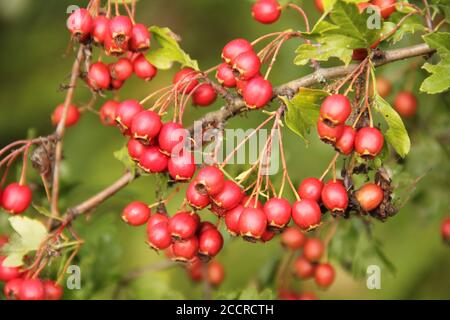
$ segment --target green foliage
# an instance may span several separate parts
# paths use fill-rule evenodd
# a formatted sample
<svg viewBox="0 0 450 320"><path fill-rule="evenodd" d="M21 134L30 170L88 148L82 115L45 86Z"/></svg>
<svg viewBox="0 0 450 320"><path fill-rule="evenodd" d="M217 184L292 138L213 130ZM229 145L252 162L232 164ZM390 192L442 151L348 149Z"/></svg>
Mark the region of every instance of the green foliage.
<svg viewBox="0 0 450 320"><path fill-rule="evenodd" d="M423 36L423 38L430 47L436 49L441 61L434 65L429 63L425 63L422 68L432 74L424 80L420 88L421 91L431 94L440 93L447 90L450 86L450 33L438 32L440 33L434 33Z"/></svg>
<svg viewBox="0 0 450 320"><path fill-rule="evenodd" d="M267 288L261 291L260 291L253 285L248 286L248 287L241 291L237 291L220 293L220 294L217 299L230 300L270 300L274 299L274 296L273 291Z"/></svg>
<svg viewBox="0 0 450 320"><path fill-rule="evenodd" d="M423 22L423 18L418 15L412 15L405 20L395 32L388 40L394 44L400 41L409 34L414 34L417 32L424 31L425 29ZM398 12L396 12L390 17L389 21L385 21L383 24L383 29L381 33L386 34L396 28L396 26L404 16L404 15Z"/></svg>
<svg viewBox="0 0 450 320"><path fill-rule="evenodd" d="M136 163L132 160L128 152L127 146L125 144L125 146L118 150L113 153L114 157L121 162L122 162L126 169L133 173L134 174L137 168L137 167Z"/></svg>

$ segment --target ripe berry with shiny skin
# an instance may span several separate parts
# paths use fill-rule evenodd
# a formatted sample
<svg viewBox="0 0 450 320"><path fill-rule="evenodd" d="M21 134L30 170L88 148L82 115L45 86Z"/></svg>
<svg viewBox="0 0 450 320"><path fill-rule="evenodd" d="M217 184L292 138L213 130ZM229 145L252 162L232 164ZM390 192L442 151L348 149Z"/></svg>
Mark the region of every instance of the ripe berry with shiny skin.
<svg viewBox="0 0 450 320"><path fill-rule="evenodd" d="M109 18L103 15L99 15L93 19L93 25L91 33L92 38L95 42L99 44L103 44L108 36L109 34Z"/></svg>
<svg viewBox="0 0 450 320"><path fill-rule="evenodd" d="M198 191L203 194L207 194L211 196L215 196L224 189L225 183L225 178L223 172L218 168L214 166L207 166L200 169L195 180L195 184Z"/></svg>
<svg viewBox="0 0 450 320"><path fill-rule="evenodd" d="M309 199L304 199L297 201L293 204L292 209L292 217L294 221L301 229L306 230L317 227L320 223L321 219L321 211L319 206L316 201Z"/></svg>
<svg viewBox="0 0 450 320"><path fill-rule="evenodd" d="M191 237L191 238L173 243L172 245L172 249L174 256L173 260L174 259L175 261L186 262L194 258L198 251L198 241L197 237Z"/></svg>
<svg viewBox="0 0 450 320"><path fill-rule="evenodd" d="M130 43L129 43L131 51L132 50L138 52L147 51L150 47L150 43L151 35L146 26L142 24L135 24L132 29Z"/></svg>
<svg viewBox="0 0 450 320"><path fill-rule="evenodd" d="M150 81L151 80L156 76L158 71L156 67L147 60L144 55L139 55L138 57L133 60L133 69L136 76L146 81Z"/></svg>
<svg viewBox="0 0 450 320"><path fill-rule="evenodd" d="M315 267L309 260L302 256L300 256L295 260L294 265L294 270L296 275L301 279L306 279L310 278L314 275Z"/></svg>
<svg viewBox="0 0 450 320"><path fill-rule="evenodd" d="M158 137L158 143L161 150L164 154L170 155L175 147L182 147L185 139L188 134L187 130L183 128L181 124L174 122L168 122L163 124Z"/></svg>
<svg viewBox="0 0 450 320"><path fill-rule="evenodd" d="M71 104L68 107L65 122L65 127L69 127L75 125L78 121L80 117L80 113L77 107ZM54 126L58 125L62 118L64 111L64 104L60 104L54 111L51 119Z"/></svg>
<svg viewBox="0 0 450 320"><path fill-rule="evenodd" d="M317 129L320 139L326 143L333 144L335 144L342 135L344 130L344 125L338 125L333 127L326 124L320 119L319 118L317 125Z"/></svg>
<svg viewBox="0 0 450 320"><path fill-rule="evenodd" d="M167 170L169 158L165 154L161 153L158 147L153 146L145 149L142 154L139 160L139 167L143 170L148 173L156 173L163 172Z"/></svg>
<svg viewBox="0 0 450 320"><path fill-rule="evenodd" d="M182 151L180 155L173 155L169 158L168 163L168 171L171 177L176 181L185 181L189 180L194 176L196 168L195 161L194 157L192 153L188 151Z"/></svg>
<svg viewBox="0 0 450 320"><path fill-rule="evenodd" d="M196 79L197 75L197 71L196 71L191 68L183 68L183 69L176 73L173 79L173 84L176 85L178 92L183 93L189 94L198 84L198 80Z"/></svg>
<svg viewBox="0 0 450 320"><path fill-rule="evenodd" d="M275 22L279 19L281 12L281 7L276 0L259 0L252 6L252 15L255 20L261 23L266 24L270 24Z"/></svg>
<svg viewBox="0 0 450 320"><path fill-rule="evenodd" d="M223 246L223 238L220 232L215 228L211 229L208 229L200 233L198 239L198 252L201 256L209 259L215 256L219 253Z"/></svg>
<svg viewBox="0 0 450 320"><path fill-rule="evenodd" d="M308 260L311 262L317 262L321 259L324 252L325 248L321 240L317 238L308 238L305 243L304 245L303 252L303 256Z"/></svg>
<svg viewBox="0 0 450 320"><path fill-rule="evenodd" d="M115 117L116 122L121 126L123 130L131 129L132 121L136 115L143 111L143 108L139 102L135 100L131 99L130 100L126 100L120 103L116 110Z"/></svg>
<svg viewBox="0 0 450 320"><path fill-rule="evenodd" d="M268 103L269 103L273 95L273 89L271 83L267 80L260 76L256 76L248 82L245 86L243 90L243 97L246 104L250 109L256 109L264 107Z"/></svg>
<svg viewBox="0 0 450 320"><path fill-rule="evenodd" d="M83 8L81 8L74 11L69 17L67 22L67 26L69 30L76 40L81 41L87 40L91 31L93 27L93 20L88 10Z"/></svg>
<svg viewBox="0 0 450 320"><path fill-rule="evenodd" d="M441 234L443 241L449 244L450 244L450 218L446 218L442 223L441 228Z"/></svg>
<svg viewBox="0 0 450 320"><path fill-rule="evenodd" d="M315 0L315 5L319 12L323 13L324 12L324 8L322 0Z"/></svg>
<svg viewBox="0 0 450 320"><path fill-rule="evenodd" d="M133 139L130 139L127 144L127 148L128 152L129 155L132 160L138 162L142 154L147 147L137 140Z"/></svg>
<svg viewBox="0 0 450 320"><path fill-rule="evenodd" d="M286 199L282 198L270 198L264 205L264 212L267 218L268 226L277 229L281 229L288 224L291 218L291 208L292 210L290 203Z"/></svg>
<svg viewBox="0 0 450 320"><path fill-rule="evenodd" d="M151 214L151 210L145 203L138 201L134 201L127 205L124 209L122 213L122 219L127 223L132 226L139 226L145 224L148 220Z"/></svg>
<svg viewBox="0 0 450 320"><path fill-rule="evenodd" d="M4 190L2 196L2 200L1 202L4 209L8 212L14 215L19 214L23 212L30 206L32 199L32 193L30 189L27 185L22 185L18 183L10 183Z"/></svg>
<svg viewBox="0 0 450 320"><path fill-rule="evenodd" d="M221 85L225 87L232 88L236 86L236 79L233 71L231 67L226 63L223 63L219 65L219 66L216 73L216 78Z"/></svg>
<svg viewBox="0 0 450 320"><path fill-rule="evenodd" d="M187 239L195 235L198 225L197 221L191 213L187 212L179 212L169 219L169 223L168 225L169 231L172 237L173 238L178 240Z"/></svg>
<svg viewBox="0 0 450 320"><path fill-rule="evenodd" d="M169 220L169 218L167 215L159 213L154 213L156 214L151 215L147 222L146 231L147 229L147 234L149 234L151 228L156 225L160 223L164 223L168 224Z"/></svg>
<svg viewBox="0 0 450 320"><path fill-rule="evenodd" d="M372 183L368 183L355 192L355 196L361 207L363 209L366 211L371 211L375 209L380 205L384 198L384 193L382 189L379 185Z"/></svg>
<svg viewBox="0 0 450 320"><path fill-rule="evenodd" d="M342 213L347 209L349 199L348 198L347 192L344 186L341 181L335 181L331 180L324 185L321 196L322 201L326 208L332 212L337 213L339 212Z"/></svg>
<svg viewBox="0 0 450 320"><path fill-rule="evenodd" d="M5 285L3 289L4 294L7 300L18 300L19 298L19 293L23 280L22 278L15 278L10 280L9 280Z"/></svg>
<svg viewBox="0 0 450 320"><path fill-rule="evenodd" d="M249 80L258 75L261 67L261 62L257 54L253 51L248 51L241 54L234 59L233 64L233 69L238 71L240 78L244 80Z"/></svg>
<svg viewBox="0 0 450 320"><path fill-rule="evenodd" d="M264 243L267 242L268 242L274 238L276 234L274 231L269 231L271 230L266 229L263 234L259 240Z"/></svg>
<svg viewBox="0 0 450 320"><path fill-rule="evenodd" d="M248 240L253 241L261 238L266 230L267 226L267 218L263 210L256 208L248 207L243 210L239 218L239 228L241 236L242 236Z"/></svg>
<svg viewBox="0 0 450 320"><path fill-rule="evenodd" d="M381 151L383 147L384 143L384 138L381 132L377 128L371 127L364 127L357 132L355 139L355 150L360 156L373 157L377 156Z"/></svg>
<svg viewBox="0 0 450 320"><path fill-rule="evenodd" d="M216 98L217 98L217 94L213 87L209 84L208 83L204 83L197 87L194 92L192 98L193 104L199 106L208 106L215 102Z"/></svg>
<svg viewBox="0 0 450 320"><path fill-rule="evenodd" d="M249 51L253 51L253 48L250 42L244 39L240 38L231 41L227 43L224 47L222 51L222 57L227 64L233 65L234 63L234 59L241 54Z"/></svg>
<svg viewBox="0 0 450 320"><path fill-rule="evenodd" d="M351 104L349 100L346 96L339 94L334 94L327 97L323 102L320 108L320 117L323 122L329 121L333 125L343 125L351 113Z"/></svg>
<svg viewBox="0 0 450 320"><path fill-rule="evenodd" d="M408 91L402 91L404 92L399 92L396 97L394 103L394 107L395 109L401 116L406 117L411 117L415 115L417 110L417 100L414 94Z"/></svg>
<svg viewBox="0 0 450 320"><path fill-rule="evenodd" d="M109 69L107 65L102 62L99 61L91 65L88 72L87 77L88 84L95 90L106 90L110 87L111 79Z"/></svg>
<svg viewBox="0 0 450 320"><path fill-rule="evenodd" d="M116 16L112 18L111 17L109 24L109 30L111 38L113 39L115 43L120 44L126 42L131 38L132 34L133 25L131 20L129 17L125 16Z"/></svg>
<svg viewBox="0 0 450 320"><path fill-rule="evenodd" d="M208 265L207 270L207 275L208 281L211 285L216 287L220 285L223 281L225 274L223 266L219 262L215 261L211 261Z"/></svg>
<svg viewBox="0 0 450 320"><path fill-rule="evenodd" d="M388 96L391 92L392 90L392 86L391 82L387 79L383 77L377 77L376 80L376 89L379 95L384 98Z"/></svg>
<svg viewBox="0 0 450 320"><path fill-rule="evenodd" d="M249 81L247 80L243 80L238 78L237 80L236 78L236 91L240 94L242 95Z"/></svg>
<svg viewBox="0 0 450 320"><path fill-rule="evenodd" d="M20 267L10 267L4 266L4 262L6 258L7 257L0 256L0 281L6 282L12 280L12 279L20 277L22 273Z"/></svg>
<svg viewBox="0 0 450 320"><path fill-rule="evenodd" d="M135 115L132 120L131 127L131 131L133 138L137 139L141 141L145 144L149 144L151 139L157 136L161 129L162 125L161 119L157 113L153 111L149 110L144 110Z"/></svg>
<svg viewBox="0 0 450 320"><path fill-rule="evenodd" d="M63 289L60 285L55 282L51 280L44 280L43 283L45 294L45 300L51 300L55 301L56 300L61 300L63 293Z"/></svg>
<svg viewBox="0 0 450 320"><path fill-rule="evenodd" d="M147 229L147 237L148 243L153 249L158 250L162 250L166 249L171 245L172 241L171 235L169 231L167 222L161 222L154 225Z"/></svg>
<svg viewBox="0 0 450 320"><path fill-rule="evenodd" d="M133 65L129 59L125 58L121 58L114 63L109 65L110 73L110 74L112 78L120 81L124 81L128 79L133 73Z"/></svg>
<svg viewBox="0 0 450 320"><path fill-rule="evenodd" d="M241 189L235 182L228 180L227 179L224 183L223 189L218 193L213 196L212 195L212 199L217 206L224 210L230 210L237 206L241 201L243 197L243 193Z"/></svg>
<svg viewBox="0 0 450 320"><path fill-rule="evenodd" d="M306 237L298 228L292 227L287 227L281 234L281 241L282 245L289 249L294 250L301 248L304 244L307 238Z"/></svg>
<svg viewBox="0 0 450 320"><path fill-rule="evenodd" d="M303 180L299 186L297 191L301 199L310 199L318 202L320 199L323 186L323 182L317 178L311 177Z"/></svg>
<svg viewBox="0 0 450 320"><path fill-rule="evenodd" d="M209 194L201 194L196 188L195 182L190 182L186 191L186 201L187 199L189 205L195 209L200 210L207 207L210 203L210 199L208 195Z"/></svg>
<svg viewBox="0 0 450 320"><path fill-rule="evenodd" d="M225 222L227 230L232 236L236 236L240 233L239 224L239 219L244 209L244 205L239 205L234 208L226 212L225 217Z"/></svg>
<svg viewBox="0 0 450 320"><path fill-rule="evenodd" d="M208 221L204 221L200 223L199 224L197 230L197 235L198 235L207 230L212 229L217 230L216 226L212 223Z"/></svg>
<svg viewBox="0 0 450 320"><path fill-rule="evenodd" d="M341 136L337 141L335 145L336 150L340 152L345 155L348 155L353 151L354 147L354 142L356 135L356 130L354 129L350 126L345 125L343 129L343 132Z"/></svg>
<svg viewBox="0 0 450 320"><path fill-rule="evenodd" d="M395 6L396 0L372 0L371 3L371 4L379 7L380 9L381 16L385 19L389 18L390 15L396 11L396 7Z"/></svg>
<svg viewBox="0 0 450 320"><path fill-rule="evenodd" d="M45 291L44 286L41 280L37 279L23 279L22 283L19 290L19 299L22 300L44 300L45 298Z"/></svg>
<svg viewBox="0 0 450 320"><path fill-rule="evenodd" d="M115 119L116 111L120 103L117 101L113 100L109 100L103 104L99 111L100 115L101 122L105 125L110 126L112 126L116 124Z"/></svg>
<svg viewBox="0 0 450 320"><path fill-rule="evenodd" d="M316 267L314 276L316 284L322 288L326 288L330 286L333 282L335 277L335 273L334 269L331 264L325 263L324 264L320 264Z"/></svg>

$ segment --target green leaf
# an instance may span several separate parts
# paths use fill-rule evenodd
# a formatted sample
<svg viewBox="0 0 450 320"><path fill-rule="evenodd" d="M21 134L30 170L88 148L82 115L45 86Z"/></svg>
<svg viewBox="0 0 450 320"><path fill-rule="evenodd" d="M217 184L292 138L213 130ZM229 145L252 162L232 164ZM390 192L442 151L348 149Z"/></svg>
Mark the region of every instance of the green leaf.
<svg viewBox="0 0 450 320"><path fill-rule="evenodd" d="M129 155L127 146L125 144L125 146L118 150L113 153L114 157L121 162L122 162L127 169L131 171L129 172L135 173L137 167L135 162L133 161Z"/></svg>
<svg viewBox="0 0 450 320"><path fill-rule="evenodd" d="M392 43L396 43L403 39L407 34L414 34L420 31L424 31L425 29L422 18L417 15L412 15L403 22L398 29L389 39ZM391 16L389 21L383 23L383 29L381 33L384 34L389 33L387 32L392 31L404 16L404 15L397 12Z"/></svg>
<svg viewBox="0 0 450 320"><path fill-rule="evenodd" d="M153 37L160 46L159 48L152 50L146 55L147 59L159 69L165 70L171 68L174 62L180 63L182 67L190 67L196 70L199 70L198 64L196 60L191 59L189 55L182 50L178 43L177 37L169 28L165 28L153 26L149 29L153 36Z"/></svg>
<svg viewBox="0 0 450 320"><path fill-rule="evenodd" d="M316 125L319 115L320 106L322 102L329 94L325 91L316 89L300 88L298 93L290 100L285 97L279 97L283 100L287 107L287 111L285 118L286 123L291 130L298 135L307 143L309 143L305 136L309 133L312 126Z"/></svg>
<svg viewBox="0 0 450 320"><path fill-rule="evenodd" d="M23 265L23 257L33 251L36 251L47 236L47 230L43 224L40 221L31 219L27 217L17 216L9 218L10 224L16 233L12 235L10 241L4 246L3 251L7 256L3 265L10 267L15 267Z"/></svg>
<svg viewBox="0 0 450 320"><path fill-rule="evenodd" d="M273 292L269 289L267 288L260 292L257 289L254 285L250 285L250 286L244 289L239 296L238 300L269 300L273 299Z"/></svg>
<svg viewBox="0 0 450 320"><path fill-rule="evenodd" d="M376 111L380 113L384 118L388 126L388 130L386 131L385 136L387 141L396 151L399 155L403 158L409 153L411 144L408 133L401 118L397 112L390 106L390 104L377 94L374 96L374 101L373 105Z"/></svg>
<svg viewBox="0 0 450 320"><path fill-rule="evenodd" d="M447 90L450 86L450 33L441 33L434 33L423 36L426 43L432 48L436 49L438 54L441 59L439 63L434 65L429 63L424 64L422 68L432 74L424 80L420 88L421 91L430 94L440 93Z"/></svg>

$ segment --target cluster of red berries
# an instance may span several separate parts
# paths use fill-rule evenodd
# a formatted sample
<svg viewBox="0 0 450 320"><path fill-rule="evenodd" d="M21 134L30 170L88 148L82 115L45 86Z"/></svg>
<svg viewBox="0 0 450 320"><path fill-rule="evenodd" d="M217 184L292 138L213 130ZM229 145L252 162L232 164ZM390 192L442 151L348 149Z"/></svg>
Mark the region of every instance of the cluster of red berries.
<svg viewBox="0 0 450 320"><path fill-rule="evenodd" d="M382 150L384 143L384 138L381 132L377 128L371 127L363 127L357 131L351 126L345 124L352 111L350 100L346 96L339 94L334 94L327 97L323 102L320 109L320 117L317 124L317 129L320 139L334 146L336 150L345 155L349 155L353 150L362 157L372 158L378 155Z"/></svg>
<svg viewBox="0 0 450 320"><path fill-rule="evenodd" d="M0 205L4 210L13 215L20 214L28 209L32 201L32 192L29 186L19 183L10 183L3 191L0 187Z"/></svg>
<svg viewBox="0 0 450 320"><path fill-rule="evenodd" d="M263 107L272 99L273 93L272 84L260 75L261 61L259 57L255 52L251 43L244 39L239 38L231 41L225 45L222 51L222 58L225 62L218 66L216 77L219 82L225 87L230 88L235 88L242 95L247 106L251 109L258 109Z"/></svg>
<svg viewBox="0 0 450 320"><path fill-rule="evenodd" d="M208 262L206 266L206 279L211 286L217 287L223 282L225 275L224 267L221 263L215 260L211 260L213 261ZM192 262L186 265L186 270L189 277L192 281L197 282L201 281L205 279L204 271L203 270L204 266L204 262L199 258L195 258Z"/></svg>
<svg viewBox="0 0 450 320"><path fill-rule="evenodd" d="M63 294L63 288L53 280L41 280L37 278L29 278L26 273L19 267L8 267L4 265L6 257L0 256L0 282L4 282L5 284L3 289L5 297L9 300L60 300ZM0 249L8 242L8 238L5 236L0 236Z"/></svg>

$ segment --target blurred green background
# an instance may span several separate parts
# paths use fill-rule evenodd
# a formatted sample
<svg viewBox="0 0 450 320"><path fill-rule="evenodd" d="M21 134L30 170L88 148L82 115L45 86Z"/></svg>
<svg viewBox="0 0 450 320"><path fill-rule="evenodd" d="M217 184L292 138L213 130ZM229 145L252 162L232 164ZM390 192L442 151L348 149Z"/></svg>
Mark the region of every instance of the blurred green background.
<svg viewBox="0 0 450 320"><path fill-rule="evenodd" d="M383 251L396 268L394 273L382 264L382 290L368 290L364 272L354 279L351 273L338 266L337 280L328 291L316 290L312 279L303 283L293 280L292 289L315 291L320 298L345 299L450 299L450 248L442 243L440 236L440 222L449 212L449 95L429 96L418 94L420 101L418 117L406 121L413 145L410 155L401 164L391 160L387 163L404 194L412 193L408 203L396 216L383 223L374 221L372 235L383 243ZM1 77L0 82L0 146L25 137L32 131L39 136L52 132L50 115L56 105L62 103L65 94L59 85L66 84L75 52L69 45L69 35L65 27L68 6L75 4L82 6L88 1L44 0L0 0ZM119 278L134 268L147 265L164 259L164 254L157 255L145 245L145 228L129 228L120 219L121 209L131 200L155 201L155 176L140 179L103 205L85 221L77 221L77 227L86 243L81 252L82 290L65 293L67 298L109 298ZM150 25L167 26L182 37L181 46L206 69L220 62L220 50L226 42L237 37L252 39L269 32L293 28L304 28L302 21L293 11L287 10L276 24L268 26L255 23L250 14L251 1L237 0L140 0L137 9L137 21ZM113 152L121 148L125 142L115 129L102 126L95 114L85 113L77 126L68 130L65 140L65 159L63 167L64 194L60 206L67 207L77 203L109 184L123 173L123 165L113 157ZM251 244L238 239L231 241L227 237L225 248L217 259L225 265L226 277L224 283L214 294L217 298L241 290L258 282L273 289L270 273L271 267L283 253L277 239L265 244ZM130 284L120 297L138 299L201 298L201 286L190 281L181 267L149 273ZM286 128L285 139L289 169L296 182L308 176L319 176L333 155L333 150L311 135L312 144L308 147ZM409 61L384 67L377 72L394 82L393 94L407 86L416 92L425 74L417 66L411 69ZM294 51L300 40L293 40L284 46L270 80L276 85L301 76L311 71L309 67L300 68L293 65ZM161 73L149 84L134 77L126 83L120 93L120 98L141 98L154 90L170 83L176 68ZM256 112L231 120L230 127L254 128L265 116L261 113ZM185 117L186 125L203 113L221 107L219 102L207 110L191 108ZM74 102L81 106L89 101L89 91L81 86ZM319 15L310 1L302 1L313 22ZM182 192L169 203L169 212L174 212L182 202ZM380 264L369 254L360 259L362 271L371 263ZM0 216L0 232L8 232L6 214ZM402 46L419 42L420 37L410 37L397 45ZM414 180L425 174L415 188L410 188ZM342 221L340 227L345 230L350 221ZM96 102L98 108L105 97Z"/></svg>

